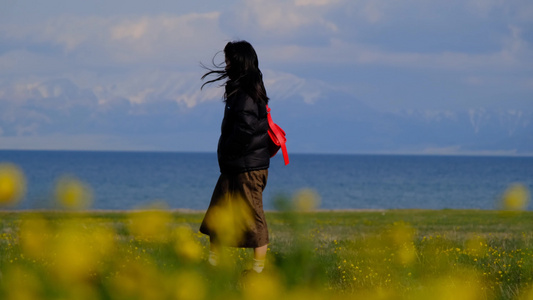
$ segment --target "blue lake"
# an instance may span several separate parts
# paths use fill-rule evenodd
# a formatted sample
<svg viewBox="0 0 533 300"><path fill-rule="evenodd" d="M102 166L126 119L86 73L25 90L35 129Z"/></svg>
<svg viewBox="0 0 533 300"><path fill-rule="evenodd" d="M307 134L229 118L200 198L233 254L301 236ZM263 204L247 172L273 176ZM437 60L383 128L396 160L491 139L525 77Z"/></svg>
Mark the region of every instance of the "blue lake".
<svg viewBox="0 0 533 300"><path fill-rule="evenodd" d="M264 209L273 209L274 199L280 195L289 196L304 188L314 189L321 197L320 208L331 209L494 209L501 195L510 184L521 183L533 191L533 157L420 156L380 155L328 155L290 154L291 163L286 167L280 154L272 160L267 187L264 194ZM92 187L94 194L93 209L134 209L155 201L165 201L170 208L202 210L207 208L219 172L215 153L112 152L52 151L4 151L0 152L0 162L12 162L21 167L25 173L28 183L28 193L17 209L49 208L52 201L54 186L59 177L72 174Z"/></svg>

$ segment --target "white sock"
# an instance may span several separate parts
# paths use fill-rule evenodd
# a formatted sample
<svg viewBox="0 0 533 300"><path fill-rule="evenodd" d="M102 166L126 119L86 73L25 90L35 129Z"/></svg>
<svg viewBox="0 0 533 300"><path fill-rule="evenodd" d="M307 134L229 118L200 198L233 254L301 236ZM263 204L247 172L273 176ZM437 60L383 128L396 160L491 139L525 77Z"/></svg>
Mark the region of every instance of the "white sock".
<svg viewBox="0 0 533 300"><path fill-rule="evenodd" d="M216 253L212 251L210 251L209 254L208 262L213 266L217 266L218 264L218 257L217 253Z"/></svg>
<svg viewBox="0 0 533 300"><path fill-rule="evenodd" d="M253 259L253 270L258 273L261 273L263 270L265 264L265 260L261 260Z"/></svg>

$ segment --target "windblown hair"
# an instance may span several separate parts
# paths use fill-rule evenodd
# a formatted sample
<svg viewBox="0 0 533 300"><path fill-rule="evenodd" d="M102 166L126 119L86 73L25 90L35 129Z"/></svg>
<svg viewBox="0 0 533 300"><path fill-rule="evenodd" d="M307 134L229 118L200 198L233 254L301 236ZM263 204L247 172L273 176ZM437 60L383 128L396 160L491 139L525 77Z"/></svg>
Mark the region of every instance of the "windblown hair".
<svg viewBox="0 0 533 300"><path fill-rule="evenodd" d="M236 41L227 43L224 49L225 58L229 62L228 67L222 69L222 64L218 65L213 62L214 69L202 66L209 71L202 76L202 80L209 76L213 75L217 77L205 82L201 88L207 84L227 79L225 83L226 91L224 96L225 100L239 89L243 90L246 93L256 102L261 101L267 104L269 99L267 96L262 77L262 74L258 66L258 59L255 51L251 44L246 41Z"/></svg>

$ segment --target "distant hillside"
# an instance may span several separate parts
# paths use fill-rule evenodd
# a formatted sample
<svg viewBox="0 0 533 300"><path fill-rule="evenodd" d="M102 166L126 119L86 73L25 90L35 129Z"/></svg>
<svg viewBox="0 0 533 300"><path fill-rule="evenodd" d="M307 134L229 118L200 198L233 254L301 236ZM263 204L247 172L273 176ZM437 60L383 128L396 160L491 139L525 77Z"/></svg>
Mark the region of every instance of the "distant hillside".
<svg viewBox="0 0 533 300"><path fill-rule="evenodd" d="M111 84L108 90L81 88L68 79L57 79L26 87L5 88L0 95L0 148L73 149L93 149L112 150L117 149L183 151L215 151L223 108L222 99L212 95L219 95L220 90L213 89L208 92L200 92L198 87L186 86L185 92L167 83L160 90L154 88L151 93L126 97L114 92ZM434 110L420 109L406 109L389 112L378 111L341 92L320 88L320 96L309 101L301 97L308 87L295 87L287 97L274 96L270 104L274 120L287 131L289 152L326 153L395 153L460 154L506 154L533 155L533 110L503 109Z"/></svg>
<svg viewBox="0 0 533 300"><path fill-rule="evenodd" d="M314 148L324 148L332 152L350 153L357 152L451 154L533 154L533 111L492 109L479 108L464 110L441 110L407 109L390 112L381 112L371 108L358 101L338 94L309 105L289 106L292 111L283 111L279 112L287 122L289 141L310 151Z"/></svg>

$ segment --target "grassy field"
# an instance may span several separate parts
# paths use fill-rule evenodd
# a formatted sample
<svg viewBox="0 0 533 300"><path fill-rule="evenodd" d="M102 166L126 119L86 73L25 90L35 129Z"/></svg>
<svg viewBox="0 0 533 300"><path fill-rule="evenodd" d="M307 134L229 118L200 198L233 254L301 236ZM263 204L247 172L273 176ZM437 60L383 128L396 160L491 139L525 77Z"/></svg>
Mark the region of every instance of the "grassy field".
<svg viewBox="0 0 533 300"><path fill-rule="evenodd" d="M248 249L227 248L220 266L213 268L206 262L208 239L196 231L204 214L154 209L134 212L0 212L0 299L289 299L393 299L533 299L533 211L518 212L438 210L403 210L336 212L267 212L271 241L266 269L261 275L242 276L242 271L251 267L252 252Z"/></svg>

